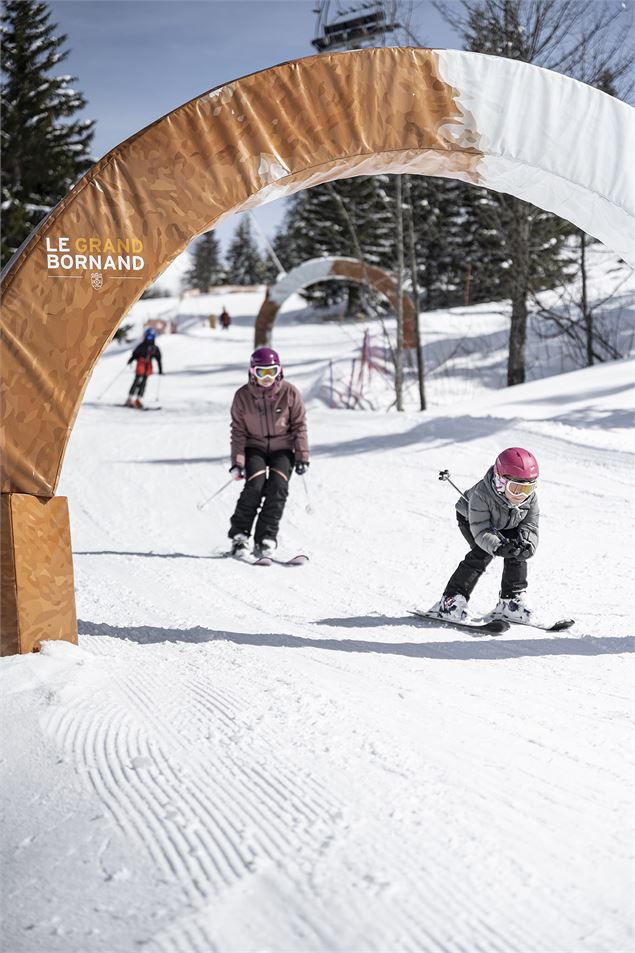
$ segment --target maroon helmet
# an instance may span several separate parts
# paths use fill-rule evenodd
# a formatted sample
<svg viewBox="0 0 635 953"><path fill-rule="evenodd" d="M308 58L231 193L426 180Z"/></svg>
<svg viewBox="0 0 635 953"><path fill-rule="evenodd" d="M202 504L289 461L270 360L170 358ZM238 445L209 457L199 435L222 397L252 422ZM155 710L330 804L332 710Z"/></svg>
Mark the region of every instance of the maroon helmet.
<svg viewBox="0 0 635 953"><path fill-rule="evenodd" d="M278 353L274 350L268 347L260 347L253 352L250 359L250 367L261 366L267 366L276 365L281 366L281 362Z"/></svg>

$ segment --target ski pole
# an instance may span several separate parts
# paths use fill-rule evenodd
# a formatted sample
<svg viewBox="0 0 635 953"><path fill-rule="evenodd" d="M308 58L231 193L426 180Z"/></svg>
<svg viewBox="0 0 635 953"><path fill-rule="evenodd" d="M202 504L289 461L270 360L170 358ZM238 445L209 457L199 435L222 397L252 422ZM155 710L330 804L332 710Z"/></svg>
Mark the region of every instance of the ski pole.
<svg viewBox="0 0 635 953"><path fill-rule="evenodd" d="M307 483L305 474L302 474L302 479L307 498L307 503L305 509L305 511L309 514L313 513L313 509L310 502L310 497Z"/></svg>
<svg viewBox="0 0 635 953"><path fill-rule="evenodd" d="M126 363L110 382L103 391L96 399L98 401L102 399L102 398L110 388L126 369L127 365Z"/></svg>
<svg viewBox="0 0 635 953"><path fill-rule="evenodd" d="M160 374L156 376L158 378L156 394L154 399L157 403L159 400L161 384L161 380L162 374Z"/></svg>
<svg viewBox="0 0 635 953"><path fill-rule="evenodd" d="M204 501L197 504L197 509L202 510L217 496L228 486L233 482L235 482L233 478L231 478L226 482L217 490L209 497Z"/></svg>
<svg viewBox="0 0 635 953"><path fill-rule="evenodd" d="M438 477L440 481L446 481L450 483L454 489L458 492L460 496L467 500L467 499L463 491L462 492L450 478L450 471L446 469L439 471L439 477Z"/></svg>

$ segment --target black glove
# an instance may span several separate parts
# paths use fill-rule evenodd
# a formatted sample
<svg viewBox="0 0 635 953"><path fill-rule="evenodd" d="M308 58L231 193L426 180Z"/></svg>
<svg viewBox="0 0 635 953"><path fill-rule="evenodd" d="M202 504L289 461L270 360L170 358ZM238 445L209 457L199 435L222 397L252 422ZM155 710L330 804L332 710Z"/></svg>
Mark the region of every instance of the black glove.
<svg viewBox="0 0 635 953"><path fill-rule="evenodd" d="M297 475L303 475L308 469L310 465L308 461L302 462L304 461L298 461L295 465L294 469Z"/></svg>
<svg viewBox="0 0 635 953"><path fill-rule="evenodd" d="M532 542L527 537L523 529L519 527L514 532L509 534L509 540L516 543L520 550L518 558L526 560L532 557L534 553L534 548Z"/></svg>
<svg viewBox="0 0 635 953"><path fill-rule="evenodd" d="M495 555L504 558L523 558L522 555L524 548L521 542L516 539L510 539L502 542L495 551Z"/></svg>
<svg viewBox="0 0 635 953"><path fill-rule="evenodd" d="M237 481L244 479L245 475L245 468L234 465L230 468L229 472L232 478Z"/></svg>
<svg viewBox="0 0 635 953"><path fill-rule="evenodd" d="M528 541L523 539L522 535L519 541L519 545L521 548L518 558L526 560L532 557L534 553L532 544Z"/></svg>

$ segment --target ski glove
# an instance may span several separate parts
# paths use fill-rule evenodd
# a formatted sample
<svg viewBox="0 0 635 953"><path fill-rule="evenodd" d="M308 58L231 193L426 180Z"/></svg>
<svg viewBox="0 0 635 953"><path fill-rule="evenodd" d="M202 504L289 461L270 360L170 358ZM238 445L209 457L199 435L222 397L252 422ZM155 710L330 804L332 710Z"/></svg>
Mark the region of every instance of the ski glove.
<svg viewBox="0 0 635 953"><path fill-rule="evenodd" d="M229 473L233 480L238 481L244 479L245 475L245 468L235 465L230 468Z"/></svg>
<svg viewBox="0 0 635 953"><path fill-rule="evenodd" d="M295 465L294 469L297 475L303 475L308 469L310 465L308 461L302 462L304 461L298 461Z"/></svg>
<svg viewBox="0 0 635 953"><path fill-rule="evenodd" d="M495 552L495 555L504 558L522 558L523 546L518 540L511 539L501 543Z"/></svg>

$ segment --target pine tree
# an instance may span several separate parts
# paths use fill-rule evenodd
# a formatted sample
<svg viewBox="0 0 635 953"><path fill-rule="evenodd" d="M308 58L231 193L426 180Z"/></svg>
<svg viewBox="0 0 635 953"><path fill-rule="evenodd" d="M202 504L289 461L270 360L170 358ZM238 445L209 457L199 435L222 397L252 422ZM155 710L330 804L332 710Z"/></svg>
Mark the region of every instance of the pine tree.
<svg viewBox="0 0 635 953"><path fill-rule="evenodd" d="M84 96L72 88L75 77L52 73L68 55L62 48L68 38L64 35L55 36L56 25L49 22L50 14L45 3L34 0L5 0L2 17L3 78L0 90L2 117L1 137L3 158L1 176L3 221L1 256L3 266L36 226L64 196L93 162L89 150L93 135L94 121L72 118L87 105Z"/></svg>
<svg viewBox="0 0 635 953"><path fill-rule="evenodd" d="M251 285L260 283L264 280L265 266L252 233L249 219L245 216L237 227L227 253L227 263L226 270L228 283L240 285Z"/></svg>
<svg viewBox="0 0 635 953"><path fill-rule="evenodd" d="M276 250L287 270L314 257L339 256L360 259L366 263L392 269L395 252L395 241L393 199L388 184L388 175L347 179L314 187L293 196L281 231L276 238ZM328 305L347 299L349 312L358 310L360 297L359 286L333 280L307 289L303 293L306 298L321 305Z"/></svg>
<svg viewBox="0 0 635 953"><path fill-rule="evenodd" d="M202 236L193 245L193 265L184 277L183 282L184 288L195 289L203 293L208 292L211 287L222 283L224 279L224 272L220 260L220 243L211 230Z"/></svg>

